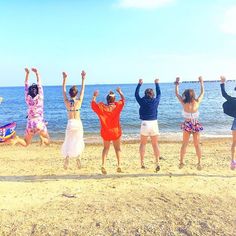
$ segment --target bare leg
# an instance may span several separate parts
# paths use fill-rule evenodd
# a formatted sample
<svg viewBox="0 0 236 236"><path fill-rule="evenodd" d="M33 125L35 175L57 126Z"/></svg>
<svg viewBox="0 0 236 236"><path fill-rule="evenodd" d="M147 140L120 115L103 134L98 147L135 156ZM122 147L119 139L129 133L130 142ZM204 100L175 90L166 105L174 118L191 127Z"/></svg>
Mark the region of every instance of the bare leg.
<svg viewBox="0 0 236 236"><path fill-rule="evenodd" d="M236 169L236 159L235 155L236 139L236 130L233 130L232 133L232 138L231 153L231 169L234 170Z"/></svg>
<svg viewBox="0 0 236 236"><path fill-rule="evenodd" d="M232 133L232 138L231 153L231 159L232 161L236 161L235 154L236 140L236 130L233 130Z"/></svg>
<svg viewBox="0 0 236 236"><path fill-rule="evenodd" d="M196 153L198 160L197 168L200 170L201 168L201 155L202 157L201 153L200 140L200 134L198 131L197 133L193 133L193 139L196 152Z"/></svg>
<svg viewBox="0 0 236 236"><path fill-rule="evenodd" d="M64 160L64 169L67 170L68 169L69 161L69 157L67 156Z"/></svg>
<svg viewBox="0 0 236 236"><path fill-rule="evenodd" d="M180 152L180 159L179 168L182 168L184 164L183 161L186 151L190 136L191 133L186 131L183 131L183 137L182 144Z"/></svg>
<svg viewBox="0 0 236 236"><path fill-rule="evenodd" d="M156 163L158 164L159 162L160 155L160 151L158 143L158 135L154 136L151 136L151 141L154 153Z"/></svg>
<svg viewBox="0 0 236 236"><path fill-rule="evenodd" d="M40 131L39 136L40 134L41 144L44 145L49 145L50 141L50 139L49 135L47 131Z"/></svg>
<svg viewBox="0 0 236 236"><path fill-rule="evenodd" d="M156 164L156 172L160 170L159 160L160 156L160 151L158 143L158 135L154 135L156 136L151 136L151 141L154 153Z"/></svg>
<svg viewBox="0 0 236 236"><path fill-rule="evenodd" d="M148 137L148 136L141 135L140 138L140 145L139 150L140 154L141 168L145 168L144 163L145 150Z"/></svg>
<svg viewBox="0 0 236 236"><path fill-rule="evenodd" d="M106 158L108 154L110 146L110 141L107 141L103 140L103 145L104 145L102 153L102 173L105 174L107 173L105 168L105 164Z"/></svg>
<svg viewBox="0 0 236 236"><path fill-rule="evenodd" d="M121 146L120 138L118 139L113 141L113 145L115 150L117 161L117 172L121 172L120 163L121 149L120 144Z"/></svg>
<svg viewBox="0 0 236 236"><path fill-rule="evenodd" d="M27 147L31 142L34 135L32 133L28 133L26 134L24 139L20 138L17 136L16 135L13 139L12 138L10 142L12 145L19 144L22 146Z"/></svg>

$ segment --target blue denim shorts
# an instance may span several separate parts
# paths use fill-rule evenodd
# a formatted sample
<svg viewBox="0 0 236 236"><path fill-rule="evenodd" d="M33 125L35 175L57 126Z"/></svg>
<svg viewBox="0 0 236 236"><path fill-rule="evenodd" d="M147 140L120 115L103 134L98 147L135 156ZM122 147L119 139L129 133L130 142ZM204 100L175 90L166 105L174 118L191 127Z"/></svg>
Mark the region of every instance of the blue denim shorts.
<svg viewBox="0 0 236 236"><path fill-rule="evenodd" d="M235 117L232 125L231 130L236 130L236 119Z"/></svg>

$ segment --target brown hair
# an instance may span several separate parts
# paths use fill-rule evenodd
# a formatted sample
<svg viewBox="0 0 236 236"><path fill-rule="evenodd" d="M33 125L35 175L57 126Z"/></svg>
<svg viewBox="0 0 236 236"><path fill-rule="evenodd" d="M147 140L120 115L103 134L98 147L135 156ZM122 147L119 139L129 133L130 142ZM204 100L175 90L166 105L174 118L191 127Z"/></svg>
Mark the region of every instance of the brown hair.
<svg viewBox="0 0 236 236"><path fill-rule="evenodd" d="M76 96L78 94L78 90L76 86L72 86L69 91L69 93L72 98Z"/></svg>
<svg viewBox="0 0 236 236"><path fill-rule="evenodd" d="M186 103L193 103L191 102L196 101L195 94L194 90L192 89L186 89L182 95L183 102Z"/></svg>
<svg viewBox="0 0 236 236"><path fill-rule="evenodd" d="M149 98L150 99L154 98L155 94L153 90L154 89L149 88L145 90L145 97Z"/></svg>
<svg viewBox="0 0 236 236"><path fill-rule="evenodd" d="M114 92L110 91L106 98L108 104L113 103L115 100L115 96Z"/></svg>

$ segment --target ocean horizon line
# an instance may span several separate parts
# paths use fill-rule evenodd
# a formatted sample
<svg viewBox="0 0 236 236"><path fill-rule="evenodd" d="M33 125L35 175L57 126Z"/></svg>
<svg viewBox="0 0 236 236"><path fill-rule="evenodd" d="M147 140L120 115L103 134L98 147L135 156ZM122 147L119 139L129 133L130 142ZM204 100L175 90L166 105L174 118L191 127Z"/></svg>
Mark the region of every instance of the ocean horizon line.
<svg viewBox="0 0 236 236"><path fill-rule="evenodd" d="M119 85L135 85L139 83L137 82L135 83L102 83L90 84L86 84L86 86L107 86L112 85L110 86ZM19 85L11 86L12 85L6 86L1 86L0 84L0 88L17 88L24 87L24 83L23 85ZM198 83L198 81L196 80L183 80L185 81L181 81L181 83ZM220 80L204 80L204 83L211 83L220 82ZM62 84L54 85L45 85L43 84L44 87L58 87L62 86ZM170 82L161 81L158 83L163 84L170 84L174 83L174 81ZM235 82L236 80L236 79L228 79L227 82ZM144 82L144 84L153 84L153 82ZM72 86L75 84L69 84L66 86Z"/></svg>

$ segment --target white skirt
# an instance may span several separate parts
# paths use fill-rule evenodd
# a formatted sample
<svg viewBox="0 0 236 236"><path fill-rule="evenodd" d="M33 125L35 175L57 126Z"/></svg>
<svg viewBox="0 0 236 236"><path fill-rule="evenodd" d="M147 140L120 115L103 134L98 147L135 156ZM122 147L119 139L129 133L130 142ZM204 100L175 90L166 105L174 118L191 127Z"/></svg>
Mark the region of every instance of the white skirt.
<svg viewBox="0 0 236 236"><path fill-rule="evenodd" d="M83 131L83 126L81 120L73 119L69 119L71 120L68 120L65 137L65 139L61 149L62 156L65 158L68 157L76 157L80 156L84 149Z"/></svg>

